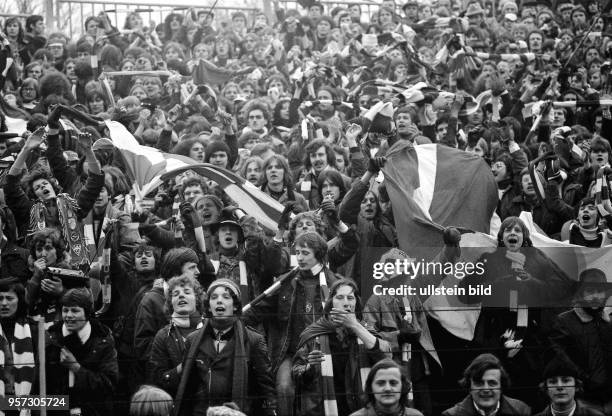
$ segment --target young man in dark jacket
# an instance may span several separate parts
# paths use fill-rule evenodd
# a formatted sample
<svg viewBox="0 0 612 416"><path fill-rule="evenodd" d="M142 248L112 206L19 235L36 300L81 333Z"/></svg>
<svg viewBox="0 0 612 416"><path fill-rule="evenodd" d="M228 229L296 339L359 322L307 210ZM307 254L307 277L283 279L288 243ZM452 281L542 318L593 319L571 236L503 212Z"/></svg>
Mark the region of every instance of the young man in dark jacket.
<svg viewBox="0 0 612 416"><path fill-rule="evenodd" d="M209 318L203 327L190 334L187 338L185 345L186 356L182 366L182 372L175 402L175 415L186 415L205 416L210 406L216 406L232 401L246 414L276 415L276 395L266 343L262 335L246 327L240 318L242 306L240 288L230 279L217 279L208 288L203 310ZM262 402L256 404L261 408L254 409L255 400Z"/></svg>
<svg viewBox="0 0 612 416"><path fill-rule="evenodd" d="M582 392L582 383L578 375L578 370L574 364L564 355L556 355L549 363L544 370L542 388L547 396L550 400L550 404L541 412L534 416L550 416L564 414L570 414L574 416L603 416L603 413L587 406L582 402L576 399L576 394Z"/></svg>
<svg viewBox="0 0 612 416"><path fill-rule="evenodd" d="M251 323L259 323L263 321L268 325L268 337L270 344L273 373L276 374L276 386L279 402L279 414L292 414L294 391L294 386L291 373L293 355L297 352L300 335L305 328L316 321L323 313L323 305L327 296L326 292L333 282L339 279L329 268L325 266L327 257L327 245L324 239L318 234L314 232L308 232L297 237L295 241L295 250L299 267L277 278L284 281L276 294L258 305L254 306L249 312L248 318Z"/></svg>

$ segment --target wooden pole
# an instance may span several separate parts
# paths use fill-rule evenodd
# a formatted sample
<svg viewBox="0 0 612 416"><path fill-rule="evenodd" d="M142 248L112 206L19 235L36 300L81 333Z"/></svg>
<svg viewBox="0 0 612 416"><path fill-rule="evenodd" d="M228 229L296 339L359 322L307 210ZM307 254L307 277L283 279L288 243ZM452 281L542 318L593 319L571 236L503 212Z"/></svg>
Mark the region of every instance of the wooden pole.
<svg viewBox="0 0 612 416"><path fill-rule="evenodd" d="M38 350L39 372L39 395L42 397L46 397L46 362L45 339L46 333L44 312L41 312L41 315L38 320ZM41 416L47 416L47 410L45 406L42 406L40 410Z"/></svg>

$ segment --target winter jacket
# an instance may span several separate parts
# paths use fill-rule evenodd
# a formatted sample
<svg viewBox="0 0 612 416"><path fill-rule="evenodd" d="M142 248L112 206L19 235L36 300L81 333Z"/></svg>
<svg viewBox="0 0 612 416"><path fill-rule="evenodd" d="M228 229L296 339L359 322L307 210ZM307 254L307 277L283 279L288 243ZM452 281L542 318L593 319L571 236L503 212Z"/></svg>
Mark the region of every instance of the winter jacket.
<svg viewBox="0 0 612 416"><path fill-rule="evenodd" d="M573 416L604 416L604 414L598 410L591 408L584 404L580 400L576 400L576 407L574 411ZM553 416L552 409L551 411L551 406L547 406L542 412L535 414L535 416Z"/></svg>
<svg viewBox="0 0 612 416"><path fill-rule="evenodd" d="M242 405L241 410L246 414L257 414L250 411L255 399L264 403L258 414L270 414L266 411L276 409L276 391L266 344L264 337L237 321L233 327L231 336L224 348L218 354L214 350L214 335L210 324L205 322L203 327L190 334L186 339L185 348L186 353L175 403L174 416L206 414L206 406L203 399L207 399L210 405L216 405L215 400L209 393L219 387L219 383L223 380L235 386L234 380L227 380L234 375L233 368L240 360L234 356L235 347L238 337L236 331L242 331L244 353L247 358L246 379L238 382L247 388L246 397L242 398ZM215 370L219 371L221 365L227 370L215 377ZM233 398L232 391L224 393ZM216 380L217 386L212 385L213 380ZM207 381L209 385L203 385L202 381ZM223 400L219 396L216 400ZM201 379L206 376L206 380Z"/></svg>
<svg viewBox="0 0 612 416"><path fill-rule="evenodd" d="M305 327L299 328L294 328L294 321L296 314L296 305L298 296L303 295L298 288L299 270L293 270L278 277L277 281L284 280L277 292L272 296L255 305L250 309L245 317L247 323L254 327L258 324L263 321L268 325L268 337L273 372L276 373L281 363L287 354L291 341L291 337L302 332ZM340 278L325 267L326 278L328 287L335 281ZM297 338L293 342L297 345ZM317 284L317 292L319 287Z"/></svg>
<svg viewBox="0 0 612 416"><path fill-rule="evenodd" d="M137 309L135 321L134 340L134 349L137 356L141 360L147 361L150 354L153 340L159 330L165 326L168 322L168 318L164 312L165 297L163 287L154 285L151 290L145 293Z"/></svg>
<svg viewBox="0 0 612 416"><path fill-rule="evenodd" d="M0 273L0 278L15 277L19 278L20 282L25 285L31 274L28 265L29 251L11 242L8 242L6 247L2 248L1 252Z"/></svg>
<svg viewBox="0 0 612 416"><path fill-rule="evenodd" d="M369 368L377 362L390 356L384 349L381 344L388 345L385 341L379 339L374 347L363 352L363 363L359 362L360 348L357 337L348 333L342 342L335 333L327 335L329 343L333 366L333 374L338 412L339 416L345 416L359 409L366 397L362 385L366 381L361 379L361 365L365 365ZM308 356L311 351L321 348L314 342L319 336L308 337L307 333L318 334L317 330L310 330L326 318L322 318L303 332L301 336L300 347L293 357L292 373L296 384L296 395L298 415L303 416L325 416L324 408L321 366L308 366ZM341 385L343 390L338 390Z"/></svg>
<svg viewBox="0 0 612 416"><path fill-rule="evenodd" d="M500 406L496 416L529 416L532 414L529 406L519 400L518 400L502 395L500 399ZM480 416L480 415L475 408L473 401L469 394L465 399L451 408L446 410L442 414L442 416Z"/></svg>
<svg viewBox="0 0 612 416"><path fill-rule="evenodd" d="M70 408L81 408L83 416L106 416L114 413L112 399L118 376L118 370L117 355L110 330L96 320L90 320L91 328L91 335L84 345L80 344L80 340L75 333L63 338L61 321L48 328L46 346L47 374L52 376L47 378L47 395L68 395ZM81 366L74 376L74 386L69 388L69 371L60 362L60 352L63 345L75 356L76 360ZM61 413L67 415L68 411Z"/></svg>
<svg viewBox="0 0 612 416"><path fill-rule="evenodd" d="M150 357L147 363L147 382L154 384L159 386L174 396L178 387L180 379L180 375L175 368L183 362L185 353L185 341L178 327L172 322L159 330L154 339L152 344ZM190 330L195 330L197 323L194 322Z"/></svg>
<svg viewBox="0 0 612 416"><path fill-rule="evenodd" d="M580 370L579 377L584 382L584 393L583 398L588 401L603 402L609 401L612 396L612 323L603 320L600 316L595 318L586 313L582 308L573 308L575 309L559 314L555 322L550 337L554 349L559 353L565 353Z"/></svg>

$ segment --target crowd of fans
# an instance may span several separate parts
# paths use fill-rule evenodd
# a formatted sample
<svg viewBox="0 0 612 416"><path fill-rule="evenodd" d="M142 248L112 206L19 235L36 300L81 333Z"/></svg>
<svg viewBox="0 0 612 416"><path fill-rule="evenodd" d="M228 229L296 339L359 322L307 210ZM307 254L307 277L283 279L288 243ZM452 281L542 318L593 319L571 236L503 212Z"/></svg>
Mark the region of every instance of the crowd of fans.
<svg viewBox="0 0 612 416"><path fill-rule="evenodd" d="M278 10L274 19L263 13L234 12L229 21L217 21L213 9L168 14L163 23L145 22L138 13L129 13L122 28L114 27L106 13L86 18L81 37L47 31L43 17L5 18L0 36L0 150L3 197L0 209L0 377L5 395L27 396L39 392L40 348L45 350L46 394L69 396L70 415L349 415L612 415L612 324L606 307L612 270L588 267L571 277L535 247L520 214L529 211L543 235L594 249L612 244L612 206L606 186L611 174L610 59L612 55L612 18L607 5L595 0L532 0L516 1L384 0L370 16L357 4L331 8L317 1L301 2L299 10ZM389 248L389 258L402 258L391 203L381 172L389 149L434 143L475 154L491 167L499 198L496 214L502 220L496 252L487 254L487 280L524 296L547 298L546 308L483 303L472 341L452 335L423 305L427 299L417 296L371 296L360 289L368 274L364 256L373 248ZM158 189L136 201L126 163L101 120L116 120L142 144L234 172L284 206L276 233L266 229L217 184L190 171L167 180ZM462 234L449 226L440 242L442 258L457 261ZM21 136L10 130L15 120L26 120L28 131ZM383 107L394 110L385 123Z"/></svg>

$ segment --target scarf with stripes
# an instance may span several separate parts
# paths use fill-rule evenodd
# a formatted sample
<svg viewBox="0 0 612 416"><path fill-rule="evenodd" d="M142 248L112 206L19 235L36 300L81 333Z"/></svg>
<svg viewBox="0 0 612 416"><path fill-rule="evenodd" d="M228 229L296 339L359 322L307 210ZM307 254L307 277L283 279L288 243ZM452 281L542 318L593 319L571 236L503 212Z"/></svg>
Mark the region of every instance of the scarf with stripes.
<svg viewBox="0 0 612 416"><path fill-rule="evenodd" d="M607 167L603 167L598 170L596 175L595 192L595 200L597 208L601 216L604 217L612 214L612 207L610 185L607 176L610 172L611 169Z"/></svg>
<svg viewBox="0 0 612 416"><path fill-rule="evenodd" d="M249 279L249 273L246 264L240 252L234 255L228 253L224 255L224 251L221 247L218 260L210 260L214 268L217 275L216 279L227 278L239 284L241 293L241 301L243 305L248 304L251 298L257 294L250 284L254 279Z"/></svg>
<svg viewBox="0 0 612 416"><path fill-rule="evenodd" d="M14 383L14 394L17 396L26 396L30 394L31 389L35 374L35 364L33 343L30 325L26 322L17 321L14 326L13 337L14 339L12 345L8 340L4 333L0 324L0 368L4 369L0 382L0 395L4 396L6 392L6 386L8 379ZM23 408L20 412L20 416L25 416L30 414L29 410ZM10 379L6 378L10 371ZM0 412L2 416L5 412Z"/></svg>
<svg viewBox="0 0 612 416"><path fill-rule="evenodd" d="M305 329L301 335L298 347L298 350L307 343L312 342L313 349L318 348L324 355L324 360L321 364L320 384L325 416L338 416L338 410L334 385L333 354L330 347L330 336L335 336L339 328L326 317L323 317ZM360 339L355 337L350 337L348 347L349 357L347 370L351 376L346 379L355 380L354 386L358 388L357 395L361 397L364 395L365 387L365 382L370 371L369 360L366 347Z"/></svg>
<svg viewBox="0 0 612 416"><path fill-rule="evenodd" d="M56 201L61 233L64 239L69 252L70 264L77 267L84 263L88 263L88 255L86 241L82 227L76 213L80 210L76 200L64 193L56 196ZM30 211L30 216L29 233L31 234L41 230L47 227L46 220L47 208L42 201L38 201L32 207Z"/></svg>
<svg viewBox="0 0 612 416"><path fill-rule="evenodd" d="M109 202L107 205L102 222L97 226L101 228L98 233L99 237L97 245L96 242L96 230L94 230L94 218L93 220L94 210L92 209L84 219L83 222L84 235L88 254L89 262L91 263L99 260L103 253L103 250L105 246L106 236L106 231L108 231L109 223L112 217L113 205Z"/></svg>

